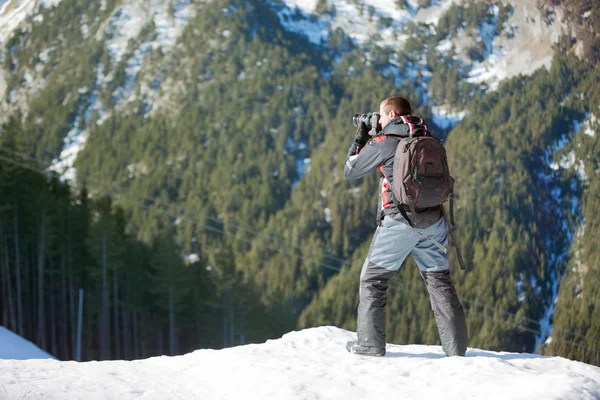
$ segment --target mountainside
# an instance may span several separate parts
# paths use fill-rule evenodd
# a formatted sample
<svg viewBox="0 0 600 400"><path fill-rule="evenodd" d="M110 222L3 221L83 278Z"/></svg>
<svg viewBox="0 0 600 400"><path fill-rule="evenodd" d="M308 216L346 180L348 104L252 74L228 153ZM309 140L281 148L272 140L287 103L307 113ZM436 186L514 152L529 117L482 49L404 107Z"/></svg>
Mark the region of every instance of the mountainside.
<svg viewBox="0 0 600 400"><path fill-rule="evenodd" d="M439 346L400 345L388 344L386 358L370 358L348 354L344 348L345 341L356 338L356 334L333 327L321 327L286 334L282 338L264 343L221 350L200 350L178 357L160 357L130 362L116 361L77 363L42 360L20 361L0 360L0 382L8 398L20 398L25 395L77 399L118 399L122 398L167 399L189 398L220 399L299 399L316 398L349 399L394 398L401 396L416 398L475 399L481 398L500 399L542 398L547 399L590 399L600 397L600 368L558 357L544 357L536 355L487 351L470 348L465 358L447 358Z"/></svg>
<svg viewBox="0 0 600 400"><path fill-rule="evenodd" d="M50 265L47 284L61 307L61 280L86 287L93 299L88 320L90 338L83 358L114 358L125 342L101 345L104 324L119 333L138 319L154 324L158 334L138 333L147 355L162 354L168 341L171 354L221 342L225 346L279 336L292 329L328 324L354 330L359 272L374 229L377 175L348 183L342 176L343 161L354 134L350 119L353 113L373 111L389 95L403 95L447 144L452 173L457 178L459 242L469 268L452 275L467 310L472 346L508 351L545 351L599 364L598 323L594 284L599 281L594 209L598 166L598 70L586 21L597 18L599 5L570 1L556 7L524 1L377 1L324 0L104 1L65 0L49 2L9 0L0 5L0 114L3 163L25 163L30 170L53 170L98 204L90 212L65 195L57 202L75 202L67 211L89 216L91 222L80 230L91 237L80 250L81 273L55 267L69 262L67 239L44 241L46 227L36 215L50 206L22 206L14 198L26 198L7 172L3 176L12 192L3 198L5 221L23 218L31 222L30 231L19 233L18 224L7 225L8 264ZM395 280L388 302L388 337L398 343L438 343L437 333L427 298L413 261L409 259ZM127 251L119 242L126 236L142 255L129 272ZM8 276L7 291L21 276L31 284L30 276L18 271ZM119 285L122 274L139 281L136 290ZM29 254L17 246L19 236L29 244ZM4 316L16 306L3 301ZM52 198L55 184L42 191ZM123 311L131 320L118 322Z"/></svg>

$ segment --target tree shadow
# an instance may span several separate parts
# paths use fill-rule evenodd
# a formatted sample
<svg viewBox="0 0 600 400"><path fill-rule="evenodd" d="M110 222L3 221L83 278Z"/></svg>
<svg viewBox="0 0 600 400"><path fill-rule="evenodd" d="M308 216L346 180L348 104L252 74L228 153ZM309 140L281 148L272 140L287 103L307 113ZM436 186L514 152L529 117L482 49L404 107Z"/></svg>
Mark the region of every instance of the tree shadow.
<svg viewBox="0 0 600 400"><path fill-rule="evenodd" d="M432 353L422 353L414 354L416 353L395 352L387 352L385 356L385 357L390 358L416 358L437 359L446 358L446 354Z"/></svg>
<svg viewBox="0 0 600 400"><path fill-rule="evenodd" d="M502 360L529 359L540 359L549 358L551 357L528 353L513 353L499 354L494 352L476 349L468 349L466 353L465 358L481 357L494 358ZM438 359L447 358L446 354L432 353L434 352L416 353L407 353L399 351L386 352L385 357L392 358L413 358Z"/></svg>

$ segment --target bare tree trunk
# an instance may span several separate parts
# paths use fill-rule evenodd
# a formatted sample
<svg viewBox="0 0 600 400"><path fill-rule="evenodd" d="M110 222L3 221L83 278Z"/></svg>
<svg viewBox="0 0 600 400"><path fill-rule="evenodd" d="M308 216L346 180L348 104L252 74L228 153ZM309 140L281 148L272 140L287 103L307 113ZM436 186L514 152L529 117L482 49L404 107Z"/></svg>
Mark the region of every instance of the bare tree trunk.
<svg viewBox="0 0 600 400"><path fill-rule="evenodd" d="M131 311L132 315L133 325L133 345L134 353L133 355L135 359L139 359L140 357L140 344L138 328L138 316L137 309L136 311L135 309Z"/></svg>
<svg viewBox="0 0 600 400"><path fill-rule="evenodd" d="M226 292L223 292L222 296L223 300L223 348L225 348L229 347L228 342L228 337L229 339L228 332L227 309L227 301L228 297Z"/></svg>
<svg viewBox="0 0 600 400"><path fill-rule="evenodd" d="M26 317L25 324L26 322L25 331L26 335L33 343L37 339L35 335L36 330L35 330L37 311L36 305L37 301L35 286L36 266L34 257L34 254L28 246L26 258L27 262L24 266L24 283L31 295L24 298L25 311L24 314Z"/></svg>
<svg viewBox="0 0 600 400"><path fill-rule="evenodd" d="M115 359L120 359L120 343L119 320L119 316L118 309L119 311L118 290L118 283L117 270L115 266L113 269L113 314L114 318L115 350Z"/></svg>
<svg viewBox="0 0 600 400"><path fill-rule="evenodd" d="M173 296L173 288L171 285L169 288L169 352L171 356L176 355L176 346L175 323L174 303Z"/></svg>
<svg viewBox="0 0 600 400"><path fill-rule="evenodd" d="M38 255L38 266L37 270L38 290L38 303L37 340L42 349L46 349L46 340L44 298L44 272L45 250L45 224L44 217L43 213L40 226L38 244L39 244Z"/></svg>
<svg viewBox="0 0 600 400"><path fill-rule="evenodd" d="M50 304L50 318L51 340L51 352L53 356L59 358L58 354L58 350L56 330L56 321L57 317L56 313L55 288L55 273L51 271L50 276L50 285L47 298Z"/></svg>
<svg viewBox="0 0 600 400"><path fill-rule="evenodd" d="M105 360L109 358L110 345L109 334L110 331L109 326L109 319L108 304L109 300L108 291L107 262L107 237L106 232L103 234L102 245L102 313L100 333L101 352L100 359Z"/></svg>
<svg viewBox="0 0 600 400"><path fill-rule="evenodd" d="M163 346L163 336L162 327L159 326L159 329L157 329L157 343L155 347L156 355L161 356L159 355L164 355Z"/></svg>
<svg viewBox="0 0 600 400"><path fill-rule="evenodd" d="M22 294L21 281L21 272L20 249L20 242L18 224L17 209L15 209L14 221L15 243L15 265L16 285L17 295L16 293L17 307L17 330L18 334L22 336L24 335L23 314Z"/></svg>
<svg viewBox="0 0 600 400"><path fill-rule="evenodd" d="M72 250L72 244L71 239L69 236L67 246L68 246L67 255L68 253L69 276L68 280L69 290L69 310L70 320L71 342L71 353L74 359L76 352L76 341L77 343L76 332L77 332L76 325L77 321L75 307L75 290L73 280L73 273Z"/></svg>
<svg viewBox="0 0 600 400"><path fill-rule="evenodd" d="M195 318L196 332L196 343L197 341L196 347L199 347L201 343L202 339L202 321L199 310L201 309L200 302L199 291L194 289L195 310L194 314Z"/></svg>
<svg viewBox="0 0 600 400"><path fill-rule="evenodd" d="M126 361L131 359L130 342L130 327L129 314L127 306L123 304L121 311L122 326L123 338L123 357Z"/></svg>
<svg viewBox="0 0 600 400"><path fill-rule="evenodd" d="M148 351L147 350L146 340L148 336L147 333L147 327L146 318L143 312L139 310L140 318L139 322L140 324L140 336L141 334L140 343L140 352L141 358L147 358Z"/></svg>
<svg viewBox="0 0 600 400"><path fill-rule="evenodd" d="M6 290L7 297L6 301L8 308L10 325L4 325L9 327L12 331L16 331L17 327L16 320L12 291L12 281L10 271L10 265L8 249L8 242L5 234L4 233L4 224L0 224L0 237L2 238L2 242L4 246L4 278L6 283L7 291Z"/></svg>
<svg viewBox="0 0 600 400"><path fill-rule="evenodd" d="M81 361L85 360L84 351L87 351L87 359L89 360L93 359L100 360L99 354L96 350L93 339L93 317L92 313L88 312L86 317L83 318L87 320L87 328L88 332L87 337L87 347L83 345L83 341L82 339L81 356ZM99 337L98 344L99 344L101 340Z"/></svg>
<svg viewBox="0 0 600 400"><path fill-rule="evenodd" d="M2 301L2 326L9 326L9 320L8 316L9 314L7 296L7 289L5 285L6 277L5 279L4 262L2 265L1 277L2 275L2 282L0 282L0 286L1 294L0 300Z"/></svg>
<svg viewBox="0 0 600 400"><path fill-rule="evenodd" d="M229 304L229 316L230 328L229 332L230 336L230 346L235 346L235 328L234 321L235 323L234 304L233 293L231 289L228 290Z"/></svg>
<svg viewBox="0 0 600 400"><path fill-rule="evenodd" d="M63 253L61 257L61 303L61 332L63 359L68 361L69 357L69 348L68 344L69 330L69 322L67 310L68 300L66 286L67 275L66 272L66 259Z"/></svg>

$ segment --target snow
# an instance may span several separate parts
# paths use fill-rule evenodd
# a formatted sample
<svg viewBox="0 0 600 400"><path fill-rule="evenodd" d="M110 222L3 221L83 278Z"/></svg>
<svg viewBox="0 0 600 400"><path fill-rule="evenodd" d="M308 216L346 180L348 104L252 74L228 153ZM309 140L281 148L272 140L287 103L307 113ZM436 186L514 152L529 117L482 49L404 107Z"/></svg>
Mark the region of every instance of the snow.
<svg viewBox="0 0 600 400"><path fill-rule="evenodd" d="M34 11L36 7L35 0L22 0L17 2L14 6L10 8L8 6L15 3L13 1L5 2L0 8L0 44L4 43L10 34L28 15Z"/></svg>
<svg viewBox="0 0 600 400"><path fill-rule="evenodd" d="M595 130L594 130L598 125L597 126L598 123L595 115L593 114L587 114L585 119L582 124L584 127L583 133L591 137L595 137Z"/></svg>
<svg viewBox="0 0 600 400"><path fill-rule="evenodd" d="M134 0L126 3L114 12L108 23L107 33L111 36L105 42L112 58L118 63L125 54L129 41L138 37L142 29L153 20L156 27L156 39L149 43L153 49L161 48L165 50L172 48L193 14L193 8L190 0L175 0L173 19L169 15L169 1L155 0L149 4L142 0ZM98 30L96 38L103 41L102 30Z"/></svg>
<svg viewBox="0 0 600 400"><path fill-rule="evenodd" d="M537 174L548 186L557 178L554 171L558 172L562 169L574 169L577 173L580 182L587 182L587 176L583 160L577 160L573 149L565 154L563 150L572 140L581 141L580 132L590 135L587 129L594 125L595 119L594 114L587 113L581 121L574 120L568 132L562 134L558 140L546 149L543 160L552 172L546 174L542 173ZM559 266L564 263L569 249L564 247L559 254L548 254L548 270L551 271L549 282L551 290L551 300L547 307L543 316L540 320L540 335L536 337L535 349L537 350L542 343L549 343L553 327L551 322L558 297L559 286L562 278L557 271ZM548 188L554 202L548 206L548 210L556 215L557 220L561 221L561 228L569 240L582 234L585 221L581 220L575 231L566 221L573 217L578 217L579 211L579 199L576 195L577 187L572 188L571 202L567 204L558 186ZM547 246L550 250L554 246L552 242L555 238L547 238ZM566 211L570 205L572 217L568 216ZM561 154L560 159L556 161L556 154ZM576 256L576 264L578 263Z"/></svg>
<svg viewBox="0 0 600 400"><path fill-rule="evenodd" d="M379 45L393 46L397 44L401 28L412 19L411 10L406 10L390 5L390 0L364 0L360 3L364 5L362 15L356 2L351 0L328 0L328 6L335 8L335 17L328 14L315 18L314 14L316 6L316 0L283 0L284 7L279 3L272 3L283 26L288 30L305 34L312 43L317 44L327 40L329 32L328 25L332 31L339 27L351 38L358 43L363 44L377 35L375 42ZM410 8L414 10L416 3L410 2L412 4ZM372 18L369 15L369 7L373 12ZM381 23L386 19L390 23Z"/></svg>
<svg viewBox="0 0 600 400"><path fill-rule="evenodd" d="M458 123L462 121L466 114L466 111L451 112L447 110L447 108L443 106L431 106L432 115L432 119L435 124L439 127L444 130L448 130L454 127Z"/></svg>
<svg viewBox="0 0 600 400"><path fill-rule="evenodd" d="M83 149L88 136L87 129L80 130L80 118L78 115L73 122L72 127L64 141L64 146L58 158L54 160L48 169L58 172L61 176L63 180L74 182L76 171L73 167L74 163L79 152ZM91 119L93 111L97 111L99 119L95 122L99 125L108 118L108 114L104 110L97 96L99 89L105 78L103 71L104 69L103 64L98 64L96 72L96 80L94 89L93 89L85 107L84 120L86 125ZM79 88L78 92L84 95L88 93L88 88Z"/></svg>
<svg viewBox="0 0 600 400"><path fill-rule="evenodd" d="M139 361L63 362L52 360L0 361L0 382L8 398L24 398L115 399L132 398L155 399L338 399L351 400L404 398L417 399L532 399L592 399L600 396L600 368L558 357L546 357L530 354L511 353L469 349L466 357L446 357L439 346L387 344L387 356L374 358L348 354L344 347L347 340L355 340L356 333L329 326L287 333L279 339L220 350L199 350L183 356L171 357L157 357Z"/></svg>
<svg viewBox="0 0 600 400"><path fill-rule="evenodd" d="M115 12L108 22L109 29L108 31L112 37L104 42L109 51L111 57L118 63L126 51L129 40L137 37L146 23L149 22L143 17L147 14L146 10L140 2L131 2L124 5ZM100 31L98 31L97 39L101 40Z"/></svg>
<svg viewBox="0 0 600 400"><path fill-rule="evenodd" d="M50 52L54 51L55 50L55 46L51 46L42 51L39 55L39 59L44 63L45 63L48 61Z"/></svg>
<svg viewBox="0 0 600 400"><path fill-rule="evenodd" d="M169 15L169 2L156 0L149 4L141 0L137 0L125 3L112 14L104 28L97 31L96 40L104 40L112 60L116 63L120 62L127 56L125 63L125 80L122 86L117 87L113 92L113 100L122 108L126 104L137 99L134 90L146 57L150 52L159 48L166 52L173 47L193 13L193 7L190 0L178 0L173 3L173 16ZM65 145L58 159L54 161L50 169L58 171L65 180L74 180L75 171L72 167L78 153L83 149L87 136L87 131L78 129L79 121L77 118L65 141ZM102 103L98 97L98 91L106 80L112 79L112 72L107 76L103 75L104 65L99 64L97 68L97 79L94 87L85 106L85 125L91 122L101 125L109 116L105 111ZM148 25L152 20L156 28L154 39L143 41L134 48L128 48L130 41L138 38L143 28ZM94 111L98 111L98 120L90 121ZM85 94L88 88L81 88L80 93ZM47 59L47 53L43 56Z"/></svg>
<svg viewBox="0 0 600 400"><path fill-rule="evenodd" d="M35 15L38 11L40 6L48 8L59 4L61 0L40 1L38 0L0 0L0 45L2 45L13 31L25 20L27 16L34 15L33 20L40 23L43 18L41 15Z"/></svg>
<svg viewBox="0 0 600 400"><path fill-rule="evenodd" d="M192 264L199 261L200 259L199 255L194 253L193 254L185 255L184 258L184 263L187 265Z"/></svg>
<svg viewBox="0 0 600 400"><path fill-rule="evenodd" d="M554 161L549 164L550 168L554 170L565 169L569 169L573 168L577 173L581 182L586 182L588 178L585 170L585 166L582 160L577 160L575 156L574 149L567 154L563 154L558 162ZM595 116L589 113L587 113L582 121L573 121L572 124L573 138L581 132L581 128L584 127L583 133L589 136L594 136L594 132L592 128L595 122ZM562 149L570 140L568 134L563 134L560 141L555 146L554 152Z"/></svg>
<svg viewBox="0 0 600 400"><path fill-rule="evenodd" d="M39 348L34 344L9 330L1 326L0 327L0 360L19 360L42 359L53 359L53 357ZM0 377L0 384L4 384L3 379ZM3 397L7 399L11 397Z"/></svg>
<svg viewBox="0 0 600 400"><path fill-rule="evenodd" d="M525 290L524 286L523 273L519 274L517 278L516 287L518 299L519 302L522 302L525 298Z"/></svg>
<svg viewBox="0 0 600 400"><path fill-rule="evenodd" d="M488 88L493 91L498 88L500 81L508 78L509 74L507 67L507 62L502 58L501 54L492 54L487 58L480 62L475 63L469 73L469 77L466 81L473 83L479 83L488 82L489 84Z"/></svg>
<svg viewBox="0 0 600 400"><path fill-rule="evenodd" d="M492 33L492 24L496 24L493 20L485 27L480 27L480 34L485 34L486 48L486 58L482 61L474 64L467 80L474 83L487 83L489 90L496 90L501 81L521 74L528 75L542 67L549 69L554 53L553 46L559 39L562 27L559 14L552 23L546 23L535 6L535 2L526 2L516 1L511 3L513 11L504 26L503 34L495 36ZM497 22L498 10L496 6L494 18ZM562 13L557 8L557 13ZM506 34L511 32L515 34Z"/></svg>
<svg viewBox="0 0 600 400"><path fill-rule="evenodd" d="M173 18L170 17L168 11L169 2L161 0L155 0L152 6L153 12L153 16L156 27L157 38L151 43L154 49L161 47L164 51L172 48L183 31L189 20L194 14L194 8L191 0L176 0L173 2L174 8Z"/></svg>
<svg viewBox="0 0 600 400"><path fill-rule="evenodd" d="M297 178L292 184L292 190L295 188L298 183L302 178L306 172L310 173L310 167L311 159L309 158L300 158L296 159L296 170Z"/></svg>
<svg viewBox="0 0 600 400"><path fill-rule="evenodd" d="M73 128L68 132L67 136L64 140L65 144L58 159L53 160L52 164L48 169L58 172L61 176L63 180L74 182L76 170L72 168L78 154L83 148L87 139L88 134L86 130L81 131L78 129L79 121L79 117L77 117L73 124Z"/></svg>
<svg viewBox="0 0 600 400"><path fill-rule="evenodd" d="M329 223L331 222L331 211L328 207L324 209L324 217L326 222Z"/></svg>
<svg viewBox="0 0 600 400"><path fill-rule="evenodd" d="M137 100L134 90L141 72L144 67L146 57L153 51L160 49L165 53L173 48L188 22L194 14L194 8L191 0L177 0L173 2L173 15L170 14L170 2L155 0L149 4L144 0L135 0L125 4L114 12L105 28L98 31L96 35L96 40L104 40L113 60L118 63L126 56L125 80L124 84L113 91L113 100L121 109L128 103ZM141 95L149 103L155 103L154 93L160 88L160 76L154 78L150 84L142 83ZM155 35L143 38L139 37L143 28L152 23L155 27ZM128 47L132 40L143 40L132 48ZM154 104L148 104L150 110Z"/></svg>
<svg viewBox="0 0 600 400"><path fill-rule="evenodd" d="M437 1L434 2L437 3L430 7L424 9L420 9L417 13L416 17L416 21L428 24L432 24L437 25L438 22L441 16L445 14L452 5L459 3L459 0L448 0L446 1L442 1L441 4Z"/></svg>
<svg viewBox="0 0 600 400"><path fill-rule="evenodd" d="M324 21L317 20L313 21L309 17L305 12L300 11L300 8L297 9L302 18L296 18L296 8L287 8L283 7L278 10L277 13L282 25L288 30L293 32L305 34L309 41L315 44L321 44L322 40L326 40L328 36L327 26Z"/></svg>
<svg viewBox="0 0 600 400"><path fill-rule="evenodd" d="M558 170L561 168L567 169L573 167L575 164L575 155L573 150L566 155L562 155L561 159L558 163L556 162L552 162L549 166L554 170Z"/></svg>
<svg viewBox="0 0 600 400"><path fill-rule="evenodd" d="M445 39L439 42L439 43L436 47L436 51L440 53L446 53L450 51L452 47L453 43L452 41L448 39Z"/></svg>

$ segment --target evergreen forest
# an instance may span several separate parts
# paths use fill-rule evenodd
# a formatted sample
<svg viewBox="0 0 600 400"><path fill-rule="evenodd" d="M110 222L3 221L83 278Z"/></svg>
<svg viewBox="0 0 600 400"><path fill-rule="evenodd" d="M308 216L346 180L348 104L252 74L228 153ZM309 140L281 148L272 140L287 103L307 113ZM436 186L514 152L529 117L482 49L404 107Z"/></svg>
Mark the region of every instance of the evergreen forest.
<svg viewBox="0 0 600 400"><path fill-rule="evenodd" d="M439 41L483 24L496 6L498 33L512 11L509 2L475 1L451 6L433 31L427 24L408 23L405 47L359 46L340 29L331 32L326 43L314 44L305 35L285 29L275 11L282 4L263 0L216 0L192 5L196 10L170 52L158 48L145 55L129 99L122 98L137 50L156 39L157 26L147 25L128 43L122 59L114 59L107 43L82 33L81 24L94 33L122 6L121 1L62 0L57 6L41 9L41 21L29 21L3 44L0 61L7 87L5 102L12 104L0 131L0 323L61 360L76 359L78 305L83 293L81 360L134 359L261 342L295 330L331 324L355 332L359 274L375 228L378 172L354 182L343 179L343 165L355 132L351 115L377 110L382 99L400 94L410 100L415 114L426 120L434 135L444 140L456 189L457 238L468 269L461 271L451 250L451 274L467 315L470 347L561 356L600 366L600 240L594 229L600 226L600 73L597 25L577 18L590 7L592 18L600 18L600 6L574 0L558 2L577 37L564 34L555 45L551 67L502 81L495 90L470 82L462 58L434 51ZM387 339L390 343L440 345L428 294L413 259L409 257L388 288ZM54 167L71 132L85 133L87 140L74 161L74 179L67 179ZM431 108L437 104L465 111L465 117L453 127L437 126ZM35 69L45 82L25 101L15 100ZM466 54L474 62L485 57L486 47L476 41ZM327 1L318 1L318 14L335 13ZM557 4L540 2L540 11ZM42 64L40 54L53 47Z"/></svg>

